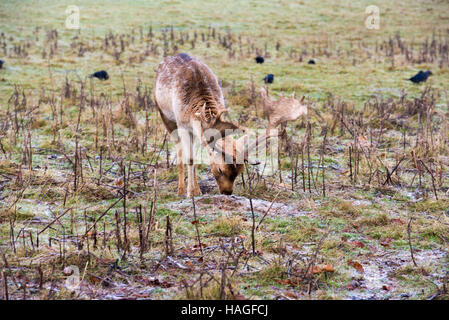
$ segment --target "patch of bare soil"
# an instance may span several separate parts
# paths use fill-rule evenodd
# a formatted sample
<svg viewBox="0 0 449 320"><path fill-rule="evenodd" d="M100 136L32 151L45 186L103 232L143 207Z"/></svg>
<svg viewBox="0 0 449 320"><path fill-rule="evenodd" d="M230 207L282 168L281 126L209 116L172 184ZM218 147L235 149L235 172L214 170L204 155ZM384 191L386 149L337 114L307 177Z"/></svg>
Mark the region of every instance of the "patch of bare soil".
<svg viewBox="0 0 449 320"><path fill-rule="evenodd" d="M205 195L195 198L195 202L197 213L202 214L218 213L219 212L224 214L229 213L251 212L250 203L249 199L245 197L232 195L231 196L225 195ZM268 211L270 215L299 216L305 216L308 212L301 209L298 203L293 203L272 202L261 199L252 199L253 207L255 214L263 215ZM164 205L167 208L181 212L190 212L192 209L192 199L186 199L179 201L171 202Z"/></svg>
<svg viewBox="0 0 449 320"><path fill-rule="evenodd" d="M410 252L406 250L393 250L389 249L382 253L376 253L361 262L361 266L352 268L349 274L353 280L345 287L344 297L350 299L401 299L418 298L417 295L424 293L407 287L405 283L408 277L412 277L413 275L407 274L407 266L412 265ZM447 253L439 249L434 250L422 250L414 253L415 260L421 271L414 276L422 281L428 281L432 280L436 288L442 286L444 279L435 272L436 269L442 275L449 265ZM398 274L403 274L404 283L401 284L398 278ZM434 270L433 274L426 273L428 269Z"/></svg>

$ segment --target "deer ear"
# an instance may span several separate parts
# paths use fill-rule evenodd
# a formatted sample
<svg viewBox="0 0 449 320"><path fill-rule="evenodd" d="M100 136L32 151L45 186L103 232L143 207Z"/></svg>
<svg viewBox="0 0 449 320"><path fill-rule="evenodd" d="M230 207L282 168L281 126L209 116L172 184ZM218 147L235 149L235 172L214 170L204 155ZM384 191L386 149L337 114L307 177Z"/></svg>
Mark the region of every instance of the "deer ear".
<svg viewBox="0 0 449 320"><path fill-rule="evenodd" d="M303 95L300 100L301 103L303 103L305 99L305 96Z"/></svg>
<svg viewBox="0 0 449 320"><path fill-rule="evenodd" d="M291 96L292 99L295 99L295 92L293 92Z"/></svg>

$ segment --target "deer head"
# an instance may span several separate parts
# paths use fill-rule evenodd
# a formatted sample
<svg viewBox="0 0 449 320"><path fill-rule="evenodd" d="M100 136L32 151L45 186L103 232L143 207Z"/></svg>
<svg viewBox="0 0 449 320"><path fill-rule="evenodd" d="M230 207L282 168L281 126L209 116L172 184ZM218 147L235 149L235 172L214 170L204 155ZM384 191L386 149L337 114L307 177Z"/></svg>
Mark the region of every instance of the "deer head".
<svg viewBox="0 0 449 320"><path fill-rule="evenodd" d="M221 157L218 156L212 160L211 159L210 165L211 171L217 183L219 190L220 194L230 195L233 193L234 183L237 176L243 172L244 168L244 164L227 164L223 162Z"/></svg>
<svg viewBox="0 0 449 320"><path fill-rule="evenodd" d="M223 117L228 110L223 107L209 106L205 103L195 114L195 120L191 125L197 132L197 136L201 137L202 143L209 155L210 165L211 171L216 180L220 193L230 195L233 191L234 182L237 176L243 172L244 164L239 156L244 149L243 143L246 137L236 140L228 135L244 131L240 126L224 120ZM199 135L197 131L201 131Z"/></svg>
<svg viewBox="0 0 449 320"><path fill-rule="evenodd" d="M271 136L263 135L253 143L249 143L249 135L245 135L238 139L233 139L230 135L220 139L214 144L214 148L209 153L211 171L215 178L221 194L229 195L233 193L234 183L237 176L243 172L245 163L256 165L260 163L254 159L251 161L248 156L250 151L257 146L265 142L267 138L275 136L274 132Z"/></svg>

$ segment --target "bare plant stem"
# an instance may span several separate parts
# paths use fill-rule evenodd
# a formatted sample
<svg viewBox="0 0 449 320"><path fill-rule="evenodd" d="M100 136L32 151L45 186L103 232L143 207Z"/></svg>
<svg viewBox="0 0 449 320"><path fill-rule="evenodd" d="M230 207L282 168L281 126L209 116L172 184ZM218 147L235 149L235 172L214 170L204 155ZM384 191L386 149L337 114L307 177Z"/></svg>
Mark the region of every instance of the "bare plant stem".
<svg viewBox="0 0 449 320"><path fill-rule="evenodd" d="M409 246L412 260L416 268L417 267L419 266L417 264L414 257L414 253L413 248L411 242L411 223L413 218L411 217L409 220L407 227L408 239Z"/></svg>
<svg viewBox="0 0 449 320"><path fill-rule="evenodd" d="M203 250L202 248L202 244L200 236L199 228L198 226L199 222L197 218L196 211L195 200L193 195L192 197L192 202L194 219L194 223L196 231L198 244L200 251L202 256L204 256Z"/></svg>
<svg viewBox="0 0 449 320"><path fill-rule="evenodd" d="M255 228L256 230L255 221L255 215L252 200L252 192L251 179L252 181L250 174L249 175L248 165L246 162L245 165L248 177L249 197L250 206L252 217L252 221L251 238L252 252L254 256L256 254L255 247Z"/></svg>

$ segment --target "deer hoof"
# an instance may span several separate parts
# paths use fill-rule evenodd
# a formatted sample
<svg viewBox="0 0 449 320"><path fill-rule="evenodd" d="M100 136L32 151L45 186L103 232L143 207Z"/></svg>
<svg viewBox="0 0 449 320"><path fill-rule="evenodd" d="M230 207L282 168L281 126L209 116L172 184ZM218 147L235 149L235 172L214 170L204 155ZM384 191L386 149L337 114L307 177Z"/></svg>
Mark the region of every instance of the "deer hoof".
<svg viewBox="0 0 449 320"><path fill-rule="evenodd" d="M200 190L198 189L199 190L193 189L195 190L189 190L187 193L187 197L191 198L193 196L201 196L202 194Z"/></svg>
<svg viewBox="0 0 449 320"><path fill-rule="evenodd" d="M185 188L179 188L178 191L178 196L184 196L186 195L186 191Z"/></svg>

